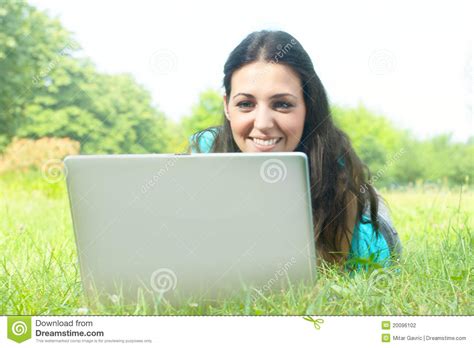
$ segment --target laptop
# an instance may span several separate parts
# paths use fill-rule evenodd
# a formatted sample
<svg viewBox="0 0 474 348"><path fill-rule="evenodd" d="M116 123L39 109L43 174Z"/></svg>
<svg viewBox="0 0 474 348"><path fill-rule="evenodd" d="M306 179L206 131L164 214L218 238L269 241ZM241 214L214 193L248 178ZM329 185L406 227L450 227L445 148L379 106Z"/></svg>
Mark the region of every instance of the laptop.
<svg viewBox="0 0 474 348"><path fill-rule="evenodd" d="M114 155L87 155L69 156L64 160L67 177L67 186L83 286L88 298L119 298L125 303L133 303L146 297L147 302L165 301L174 305L190 303L212 303L243 294L254 298L269 292L284 290L294 285L314 283L316 262L307 156L303 153L295 152L275 153L237 153Z"/></svg>

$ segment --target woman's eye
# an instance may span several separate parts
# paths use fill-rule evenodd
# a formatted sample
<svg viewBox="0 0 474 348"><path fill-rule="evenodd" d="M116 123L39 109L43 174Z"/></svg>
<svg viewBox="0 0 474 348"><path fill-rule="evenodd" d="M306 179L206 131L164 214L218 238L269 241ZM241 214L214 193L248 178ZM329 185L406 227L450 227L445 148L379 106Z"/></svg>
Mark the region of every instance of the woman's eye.
<svg viewBox="0 0 474 348"><path fill-rule="evenodd" d="M245 109L250 108L254 105L253 104L252 102L244 101L239 103L238 102L237 107L238 107L242 109Z"/></svg>
<svg viewBox="0 0 474 348"><path fill-rule="evenodd" d="M286 102L275 102L274 104L274 108L281 109L288 109L294 106L290 103Z"/></svg>

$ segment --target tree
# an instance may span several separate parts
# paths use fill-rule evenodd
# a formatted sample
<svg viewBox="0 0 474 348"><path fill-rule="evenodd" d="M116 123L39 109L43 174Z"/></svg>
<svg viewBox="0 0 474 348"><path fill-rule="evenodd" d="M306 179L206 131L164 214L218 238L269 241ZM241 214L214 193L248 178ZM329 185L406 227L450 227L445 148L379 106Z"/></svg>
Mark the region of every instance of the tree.
<svg viewBox="0 0 474 348"><path fill-rule="evenodd" d="M216 91L209 89L199 94L199 102L192 107L191 115L183 118L181 122L185 135L189 136L199 131L212 126L217 126L221 124L223 120L223 102L222 97Z"/></svg>
<svg viewBox="0 0 474 348"><path fill-rule="evenodd" d="M28 104L33 92L41 83L49 67L63 51L67 53L77 48L77 44L71 39L70 35L60 24L58 20L51 19L46 15L21 0L2 0L0 4L0 110L0 151L6 146L16 132L17 127L21 124L25 106Z"/></svg>
<svg viewBox="0 0 474 348"><path fill-rule="evenodd" d="M410 138L407 133L394 127L389 120L380 115L376 115L360 104L355 108L347 108L334 105L331 108L336 124L342 130L347 133L357 154L368 166L373 176L376 177L378 184L387 183L393 180L394 174L398 162L404 157L407 150L405 147L406 141Z"/></svg>
<svg viewBox="0 0 474 348"><path fill-rule="evenodd" d="M66 137L79 141L82 153L128 153L167 152L170 140L166 118L151 103L151 97L148 91L137 84L130 75L107 75L97 73L93 65L86 60L80 60L69 57L63 57L48 76L48 83L41 89L37 89L34 98L25 110L25 121L16 133L21 137L37 138L45 136Z"/></svg>

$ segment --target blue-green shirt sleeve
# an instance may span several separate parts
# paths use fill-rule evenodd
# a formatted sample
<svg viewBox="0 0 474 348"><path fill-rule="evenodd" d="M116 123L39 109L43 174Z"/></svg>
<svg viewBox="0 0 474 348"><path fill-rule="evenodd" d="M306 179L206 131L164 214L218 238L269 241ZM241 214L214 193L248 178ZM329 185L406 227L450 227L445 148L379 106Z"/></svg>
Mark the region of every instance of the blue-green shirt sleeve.
<svg viewBox="0 0 474 348"><path fill-rule="evenodd" d="M349 258L349 263L353 263L358 268L363 265L367 265L368 266L376 264L383 267L388 266L390 259L390 248L382 233L377 233L367 217L363 216L361 220L356 225L354 229L351 244Z"/></svg>
<svg viewBox="0 0 474 348"><path fill-rule="evenodd" d="M198 145L201 153L208 153L210 152L215 139L215 134L211 131L206 131L199 136L199 140ZM192 135L189 139L190 144L193 144L194 139L198 136L199 133L197 133ZM191 146L191 153L198 153L199 151L193 146Z"/></svg>

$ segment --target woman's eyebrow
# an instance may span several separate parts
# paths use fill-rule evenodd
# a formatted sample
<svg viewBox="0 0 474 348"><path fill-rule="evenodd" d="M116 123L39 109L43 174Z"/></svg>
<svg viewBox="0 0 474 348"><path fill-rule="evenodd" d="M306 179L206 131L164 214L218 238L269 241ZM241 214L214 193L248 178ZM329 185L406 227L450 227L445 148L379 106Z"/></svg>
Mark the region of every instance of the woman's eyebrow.
<svg viewBox="0 0 474 348"><path fill-rule="evenodd" d="M283 97L285 97L289 96L294 98L297 99L297 97L290 93L278 93L280 94L276 94L270 97L269 99L275 99ZM244 96L248 98L253 98L255 97L251 94L245 93L238 93L231 99L234 99L240 95Z"/></svg>
<svg viewBox="0 0 474 348"><path fill-rule="evenodd" d="M254 96L250 94L244 93L238 93L231 99L235 99L237 96L241 95L249 98L254 98Z"/></svg>
<svg viewBox="0 0 474 348"><path fill-rule="evenodd" d="M271 97L270 98L270 99L274 99L278 98L285 97L289 96L294 98L297 99L297 97L292 94L288 93L279 93L281 94L276 94Z"/></svg>

